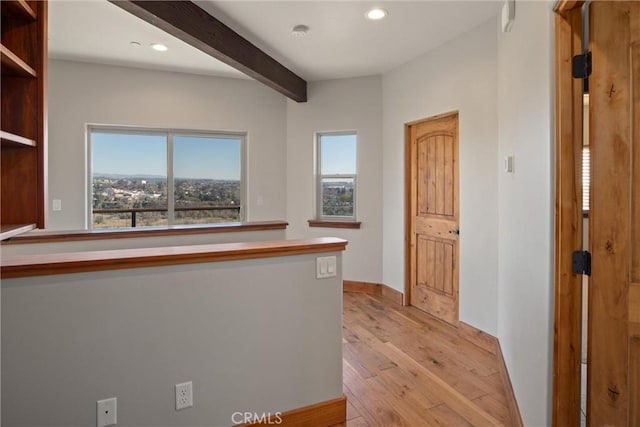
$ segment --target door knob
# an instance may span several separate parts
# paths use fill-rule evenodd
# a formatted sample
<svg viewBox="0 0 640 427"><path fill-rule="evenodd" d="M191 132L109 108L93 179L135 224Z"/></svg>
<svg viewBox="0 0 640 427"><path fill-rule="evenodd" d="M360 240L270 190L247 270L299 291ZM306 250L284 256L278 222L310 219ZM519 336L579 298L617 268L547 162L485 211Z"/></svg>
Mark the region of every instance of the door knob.
<svg viewBox="0 0 640 427"><path fill-rule="evenodd" d="M460 230L458 229L453 229L448 231L450 232L448 233L458 235L460 234Z"/></svg>

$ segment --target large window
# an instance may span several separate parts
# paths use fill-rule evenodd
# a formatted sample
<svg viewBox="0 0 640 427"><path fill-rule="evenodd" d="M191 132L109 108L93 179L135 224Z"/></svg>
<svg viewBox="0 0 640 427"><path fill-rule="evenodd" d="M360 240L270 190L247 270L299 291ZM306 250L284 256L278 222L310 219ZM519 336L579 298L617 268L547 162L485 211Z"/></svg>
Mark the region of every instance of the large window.
<svg viewBox="0 0 640 427"><path fill-rule="evenodd" d="M318 178L317 185L317 219L322 220L334 220L355 221L356 215L356 190L357 168L356 161L357 137L355 132L334 132L317 134L317 174Z"/></svg>
<svg viewBox="0 0 640 427"><path fill-rule="evenodd" d="M164 131L103 127L93 127L89 127L90 176L90 215L92 228L112 228L162 226L177 224L199 224L240 221L243 217L244 197L243 161L244 155L244 134L173 131Z"/></svg>

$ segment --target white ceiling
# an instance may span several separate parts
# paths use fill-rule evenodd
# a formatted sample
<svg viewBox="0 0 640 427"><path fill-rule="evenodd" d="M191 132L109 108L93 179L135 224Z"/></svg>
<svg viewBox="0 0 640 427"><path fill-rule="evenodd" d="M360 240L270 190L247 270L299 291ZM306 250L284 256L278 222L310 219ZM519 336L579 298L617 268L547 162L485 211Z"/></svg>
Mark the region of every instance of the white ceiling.
<svg viewBox="0 0 640 427"><path fill-rule="evenodd" d="M198 74L245 78L244 74L176 38L105 0L49 0L49 58L119 65L134 67L186 72ZM150 43L162 43L169 47L168 52L157 52L150 48ZM140 42L141 46L130 45L131 40Z"/></svg>
<svg viewBox="0 0 640 427"><path fill-rule="evenodd" d="M292 1L227 1L197 0L199 5L304 79L311 81L380 74L407 62L486 21L498 13L500 2L496 1ZM54 0L50 2L49 28L50 32L49 48L51 57L75 60L233 77L245 77L241 73L103 0L76 1ZM365 12L373 6L384 7L390 14L382 21L371 21L365 18ZM311 31L304 37L294 37L291 33L292 27L299 24L309 25ZM169 52L159 53L149 48L149 43L160 42L169 46ZM140 47L131 46L130 41L142 42Z"/></svg>

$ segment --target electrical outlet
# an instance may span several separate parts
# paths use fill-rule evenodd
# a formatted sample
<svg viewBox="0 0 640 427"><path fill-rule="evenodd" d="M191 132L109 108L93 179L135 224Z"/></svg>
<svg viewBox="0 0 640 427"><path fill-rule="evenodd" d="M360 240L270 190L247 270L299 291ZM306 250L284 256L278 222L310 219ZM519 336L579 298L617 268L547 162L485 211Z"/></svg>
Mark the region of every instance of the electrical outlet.
<svg viewBox="0 0 640 427"><path fill-rule="evenodd" d="M97 401L97 427L103 427L112 426L117 424L117 398L113 397L113 398L106 399Z"/></svg>
<svg viewBox="0 0 640 427"><path fill-rule="evenodd" d="M184 409L193 406L193 396L192 381L191 381L175 385L175 390L176 410Z"/></svg>
<svg viewBox="0 0 640 427"><path fill-rule="evenodd" d="M53 199L52 203L52 207L53 211L62 211L62 203L61 199Z"/></svg>

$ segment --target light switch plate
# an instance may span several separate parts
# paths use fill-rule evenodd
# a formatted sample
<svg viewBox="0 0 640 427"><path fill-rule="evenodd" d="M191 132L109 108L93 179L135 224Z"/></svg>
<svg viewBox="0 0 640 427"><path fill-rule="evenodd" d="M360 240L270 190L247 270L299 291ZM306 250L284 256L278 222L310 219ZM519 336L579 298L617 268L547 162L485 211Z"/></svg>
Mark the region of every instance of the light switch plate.
<svg viewBox="0 0 640 427"><path fill-rule="evenodd" d="M316 278L319 279L332 277L336 277L337 264L337 260L336 256L330 256L326 257L320 257L316 258Z"/></svg>
<svg viewBox="0 0 640 427"><path fill-rule="evenodd" d="M505 157L504 166L505 172L509 173L513 173L514 171L514 157L513 155L509 155Z"/></svg>

